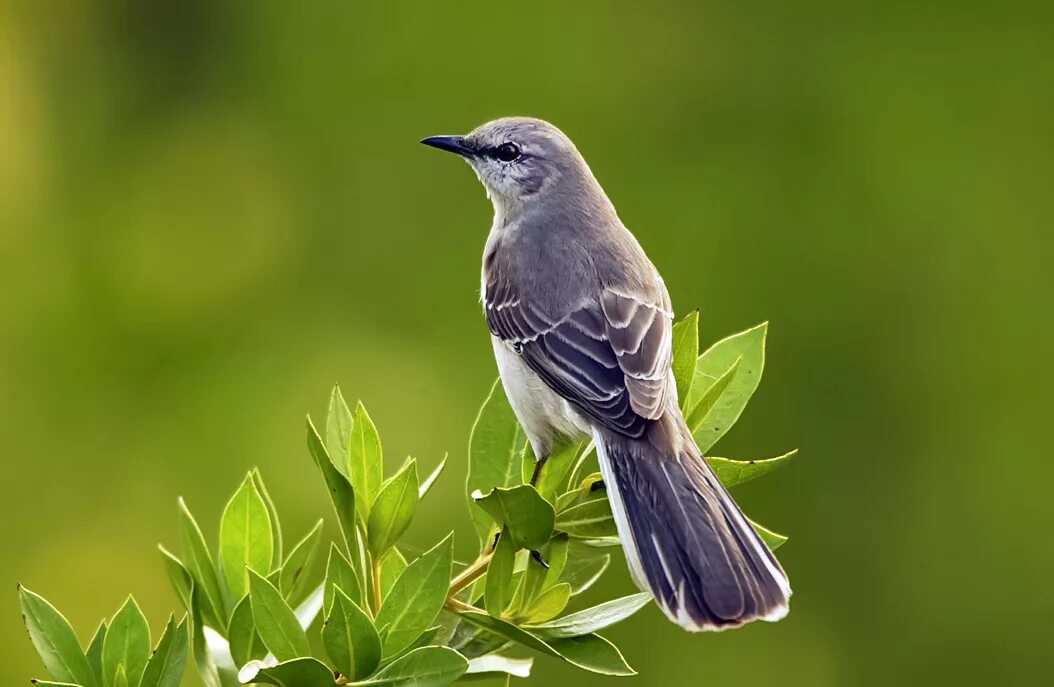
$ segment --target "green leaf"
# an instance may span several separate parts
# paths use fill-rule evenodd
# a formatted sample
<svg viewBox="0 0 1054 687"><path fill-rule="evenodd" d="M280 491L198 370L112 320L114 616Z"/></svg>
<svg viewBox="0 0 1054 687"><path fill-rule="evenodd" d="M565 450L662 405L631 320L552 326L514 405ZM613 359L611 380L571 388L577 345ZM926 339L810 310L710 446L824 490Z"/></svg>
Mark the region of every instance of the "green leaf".
<svg viewBox="0 0 1054 687"><path fill-rule="evenodd" d="M382 601L387 595L398 578L407 567L407 563L401 552L396 548L391 548L384 556L381 561L380 570L381 595Z"/></svg>
<svg viewBox="0 0 1054 687"><path fill-rule="evenodd" d="M699 351L698 325L699 311L695 310L673 325L672 332L672 368L675 379L678 399L687 399L694 381L696 362Z"/></svg>
<svg viewBox="0 0 1054 687"><path fill-rule="evenodd" d="M533 658L516 658L493 653L471 659L465 675L473 675L481 679L489 677L502 675L523 678L529 677L533 662Z"/></svg>
<svg viewBox="0 0 1054 687"><path fill-rule="evenodd" d="M146 619L133 598L130 596L109 623L104 642L102 668L104 677L115 675L119 666L123 666L128 682L133 685L138 685L149 657L151 649L151 644L149 627Z"/></svg>
<svg viewBox="0 0 1054 687"><path fill-rule="evenodd" d="M195 588L192 595L191 610L191 625L190 629L191 651L198 674L205 687L227 687L221 679L219 670L213 662L212 657L208 650L203 628L202 597L201 591Z"/></svg>
<svg viewBox="0 0 1054 687"><path fill-rule="evenodd" d="M321 536L323 521L319 520L309 532L290 552L282 566L278 585L283 595L287 598L292 598L300 587L316 554Z"/></svg>
<svg viewBox="0 0 1054 687"><path fill-rule="evenodd" d="M538 595L518 614L523 623L537 623L547 621L557 616L566 608L571 596L571 586L566 583L559 583L545 590Z"/></svg>
<svg viewBox="0 0 1054 687"><path fill-rule="evenodd" d="M797 449L780 456L769 459L740 461L716 457L706 457L706 461L722 483L727 488L746 482L769 473L782 466L797 454Z"/></svg>
<svg viewBox="0 0 1054 687"><path fill-rule="evenodd" d="M190 609L193 590L193 577L182 561L159 543L158 548L163 560L168 577L177 595L186 609Z"/></svg>
<svg viewBox="0 0 1054 687"><path fill-rule="evenodd" d="M103 685L102 660L102 654L105 635L107 628L107 623L104 619L100 624L97 630L85 651L85 655L95 677L94 685Z"/></svg>
<svg viewBox="0 0 1054 687"><path fill-rule="evenodd" d="M387 627L387 633L383 638L384 657L394 656L408 646L423 632L433 626L446 598L452 567L452 536L448 536L443 541L411 563L397 580L384 600L375 620L376 627L381 628Z"/></svg>
<svg viewBox="0 0 1054 687"><path fill-rule="evenodd" d="M498 541L487 570L485 581L485 594L484 598L486 610L492 615L501 617L511 600L511 593L510 589L516 556L516 546L505 528Z"/></svg>
<svg viewBox="0 0 1054 687"><path fill-rule="evenodd" d="M123 664L118 664L113 678L111 684L115 687L128 687L127 674Z"/></svg>
<svg viewBox="0 0 1054 687"><path fill-rule="evenodd" d="M264 667L258 661L246 666L239 673L239 680L243 683L266 684L275 685L279 687L333 687L335 683L334 675L325 665L316 659L308 657L301 657L281 662L271 667Z"/></svg>
<svg viewBox="0 0 1054 687"><path fill-rule="evenodd" d="M272 569L273 543L270 516L265 503L258 491L250 473L245 478L237 491L225 506L221 519L220 530L220 558L224 575L233 597L237 599L244 596L248 589L247 567L265 575Z"/></svg>
<svg viewBox="0 0 1054 687"><path fill-rule="evenodd" d="M472 495L476 504L490 515L497 524L507 526L509 534L520 548L539 549L548 541L552 534L555 520L555 510L531 485L520 485L510 488L497 487L485 495L476 492Z"/></svg>
<svg viewBox="0 0 1054 687"><path fill-rule="evenodd" d="M598 498L574 505L561 512L557 517L555 523L556 529L576 538L598 538L618 535L609 502L606 498Z"/></svg>
<svg viewBox="0 0 1054 687"><path fill-rule="evenodd" d="M709 414L721 398L738 373L741 358L737 358L729 367L729 368L707 387L700 398L689 411L686 407L684 411L686 422L690 430L694 432L700 429ZM692 387L697 388L698 384Z"/></svg>
<svg viewBox="0 0 1054 687"><path fill-rule="evenodd" d="M560 580L569 583L572 587L572 595L578 595L589 589L603 574L610 564L611 558L609 554L597 554L578 542L571 542L566 565Z"/></svg>
<svg viewBox="0 0 1054 687"><path fill-rule="evenodd" d="M543 638L560 639L590 634L611 626L631 616L649 603L652 598L650 593L644 592L612 600L584 610L547 622L527 627L531 632Z"/></svg>
<svg viewBox="0 0 1054 687"><path fill-rule="evenodd" d="M748 522L769 548L772 551L774 551L784 544L788 539L788 537L770 530L748 518Z"/></svg>
<svg viewBox="0 0 1054 687"><path fill-rule="evenodd" d="M558 535L551 540L544 549L542 553L548 565L544 582L543 589L550 588L559 582L567 563L569 546L569 538L564 535Z"/></svg>
<svg viewBox="0 0 1054 687"><path fill-rule="evenodd" d="M468 661L456 651L446 647L428 646L416 649L399 658L369 679L353 684L360 685L399 687L440 687L455 681L464 674L468 667Z"/></svg>
<svg viewBox="0 0 1054 687"><path fill-rule="evenodd" d="M527 559L517 587L510 613L519 617L524 609L528 608L543 590L548 574L548 569L532 554Z"/></svg>
<svg viewBox="0 0 1054 687"><path fill-rule="evenodd" d="M347 405L338 385L334 385L330 398L325 427L326 442L325 447L335 466L346 477L350 478L348 458L350 449L350 440L354 422L351 412Z"/></svg>
<svg viewBox="0 0 1054 687"><path fill-rule="evenodd" d="M444 456L439 464L420 485L419 490L419 498L423 498L428 492L437 480L444 470L448 459L448 457L445 453Z"/></svg>
<svg viewBox="0 0 1054 687"><path fill-rule="evenodd" d="M335 468L312 423L310 417L307 417L307 441L310 453L325 480L338 521L349 558L354 561L356 548L355 492L347 478Z"/></svg>
<svg viewBox="0 0 1054 687"><path fill-rule="evenodd" d="M246 594L235 607L227 629L227 637L231 654L236 666L242 666L254 659L262 658L267 652L259 636L255 631L250 598Z"/></svg>
<svg viewBox="0 0 1054 687"><path fill-rule="evenodd" d="M35 679L30 682L37 687L83 687L73 683L57 682Z"/></svg>
<svg viewBox="0 0 1054 687"><path fill-rule="evenodd" d="M273 543L273 562L277 563L283 559L283 539L281 526L275 506L266 487L259 469L254 467L251 472L252 479L267 508L271 526Z"/></svg>
<svg viewBox="0 0 1054 687"><path fill-rule="evenodd" d="M183 675L189 644L187 616L177 625L171 615L162 636L148 661L138 687L178 687Z"/></svg>
<svg viewBox="0 0 1054 687"><path fill-rule="evenodd" d="M335 593L335 604L322 630L322 638L328 655L339 672L351 680L364 678L372 673L380 663L382 652L380 639L369 617L338 587Z"/></svg>
<svg viewBox="0 0 1054 687"><path fill-rule="evenodd" d="M419 499L419 485L416 460L410 460L405 466L381 487L370 511L367 530L369 547L375 557L381 557L394 545L410 524Z"/></svg>
<svg viewBox="0 0 1054 687"><path fill-rule="evenodd" d="M67 620L53 606L40 596L19 585L18 589L23 617L32 642L49 673L55 680L75 683L87 686L95 684L93 671L79 644L74 631Z"/></svg>
<svg viewBox="0 0 1054 687"><path fill-rule="evenodd" d="M362 603L362 592L359 580L352 566L337 547L335 543L331 543L326 569L323 608L324 615L328 616L334 600L334 588L338 587L346 592L349 597L357 603Z"/></svg>
<svg viewBox="0 0 1054 687"><path fill-rule="evenodd" d="M538 492L545 498L551 500L564 480L582 449L582 441L569 444L565 443L556 446L541 469L538 481L535 486Z"/></svg>
<svg viewBox="0 0 1054 687"><path fill-rule="evenodd" d="M635 671L629 667L616 647L600 636L593 634L567 639L552 640L547 642L524 630L508 622L485 614L472 611L459 612L462 618L473 625L534 650L553 657L562 659L575 666L594 673L621 676L635 675Z"/></svg>
<svg viewBox="0 0 1054 687"><path fill-rule="evenodd" d="M737 359L741 359L735 375L699 428L693 430L699 449L703 455L734 425L760 382L765 362L765 340L767 332L767 323L763 323L745 331L717 342L697 359L695 382L693 386L707 387L732 365Z"/></svg>
<svg viewBox="0 0 1054 687"><path fill-rule="evenodd" d="M368 521L369 512L383 480L383 461L381 443L377 430L361 401L356 406L349 446L350 479L357 497L356 505L360 516L364 523Z"/></svg>
<svg viewBox="0 0 1054 687"><path fill-rule="evenodd" d="M204 620L216 627L224 627L226 623L226 608L217 573L203 535L196 521L181 497L179 501L180 517L180 532L184 555L188 563L187 567L194 579L196 587L201 590L202 594Z"/></svg>
<svg viewBox="0 0 1054 687"><path fill-rule="evenodd" d="M256 628L265 646L280 661L286 661L310 654L310 648L306 634L293 611L288 605L278 590L269 582L254 571L250 571L250 596L252 612Z"/></svg>
<svg viewBox="0 0 1054 687"><path fill-rule="evenodd" d="M485 493L497 487L509 487L522 483L520 464L526 441L526 437L519 425L499 380L492 385L488 396L478 415L471 432L469 444L469 464L466 485L470 514L479 536L485 538L490 530L491 520L486 514L473 506L472 494L477 491Z"/></svg>

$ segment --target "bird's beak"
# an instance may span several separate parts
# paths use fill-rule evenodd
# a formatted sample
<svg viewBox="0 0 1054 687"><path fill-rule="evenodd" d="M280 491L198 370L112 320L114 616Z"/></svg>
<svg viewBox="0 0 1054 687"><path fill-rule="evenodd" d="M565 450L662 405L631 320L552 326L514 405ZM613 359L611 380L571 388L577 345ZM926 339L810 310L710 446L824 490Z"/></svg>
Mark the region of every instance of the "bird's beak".
<svg viewBox="0 0 1054 687"><path fill-rule="evenodd" d="M476 151L465 144L465 140L463 136L434 136L425 138L421 140L423 144L460 155L467 158L475 157Z"/></svg>

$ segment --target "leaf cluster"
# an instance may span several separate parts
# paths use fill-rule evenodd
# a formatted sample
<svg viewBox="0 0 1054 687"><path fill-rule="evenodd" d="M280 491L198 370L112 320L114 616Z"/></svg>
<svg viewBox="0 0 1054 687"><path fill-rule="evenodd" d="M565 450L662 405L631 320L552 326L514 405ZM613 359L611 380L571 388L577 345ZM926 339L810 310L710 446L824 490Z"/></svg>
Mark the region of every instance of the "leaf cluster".
<svg viewBox="0 0 1054 687"><path fill-rule="evenodd" d="M82 650L70 625L46 600L22 588L19 593L30 636L54 682L37 682L88 687L176 687L188 655L206 687L263 684L297 687L376 685L430 687L489 676L527 678L535 656L551 657L590 672L619 676L635 674L617 647L598 633L647 606L651 596L644 592L569 611L575 600L604 574L620 541L592 446L584 441L560 446L539 466L499 384L495 383L473 426L469 446L466 498L479 543L477 558L464 566L454 562L452 534L414 558L399 543L445 466L445 458L422 480L416 459L408 458L387 477L379 432L361 402L349 409L338 387L333 389L322 433L308 417L306 428L307 451L324 481L340 535L323 545L323 520L294 542L286 541L276 508L258 470L250 471L222 510L217 547L210 546L186 503L179 501L179 554L159 546L167 576L187 613L180 622L171 618L152 653L148 623L131 597ZM758 385L764 365L765 324L726 338L700 354L695 312L674 326L673 366L682 410L701 449L706 452L732 427ZM730 487L770 472L791 458L793 452L762 461L706 457L721 481ZM787 538L754 524L771 548L779 547Z"/></svg>

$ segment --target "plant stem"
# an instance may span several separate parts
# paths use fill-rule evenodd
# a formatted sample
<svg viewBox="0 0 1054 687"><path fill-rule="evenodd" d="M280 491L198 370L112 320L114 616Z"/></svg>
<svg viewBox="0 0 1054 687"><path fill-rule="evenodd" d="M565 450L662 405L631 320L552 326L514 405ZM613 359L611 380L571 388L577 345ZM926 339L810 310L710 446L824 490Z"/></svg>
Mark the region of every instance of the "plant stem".
<svg viewBox="0 0 1054 687"><path fill-rule="evenodd" d="M452 612L473 612L484 613L485 611L469 604L460 601L450 596L446 601L444 605L446 609Z"/></svg>
<svg viewBox="0 0 1054 687"><path fill-rule="evenodd" d="M448 599L451 601L456 594L470 585L485 573L493 555L493 551L487 551L479 556L479 558L460 573L452 580L448 592Z"/></svg>

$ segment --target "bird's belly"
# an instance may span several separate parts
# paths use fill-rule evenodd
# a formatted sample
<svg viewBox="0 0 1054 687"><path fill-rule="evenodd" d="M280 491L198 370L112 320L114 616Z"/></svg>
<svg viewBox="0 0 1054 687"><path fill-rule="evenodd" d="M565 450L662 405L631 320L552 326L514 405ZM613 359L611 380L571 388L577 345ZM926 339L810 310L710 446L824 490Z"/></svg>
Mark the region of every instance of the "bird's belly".
<svg viewBox="0 0 1054 687"><path fill-rule="evenodd" d="M536 455L547 455L556 437L575 439L589 436L589 425L569 403L547 386L543 380L525 364L521 357L499 338L492 336L495 358L504 389L514 412L532 444Z"/></svg>

